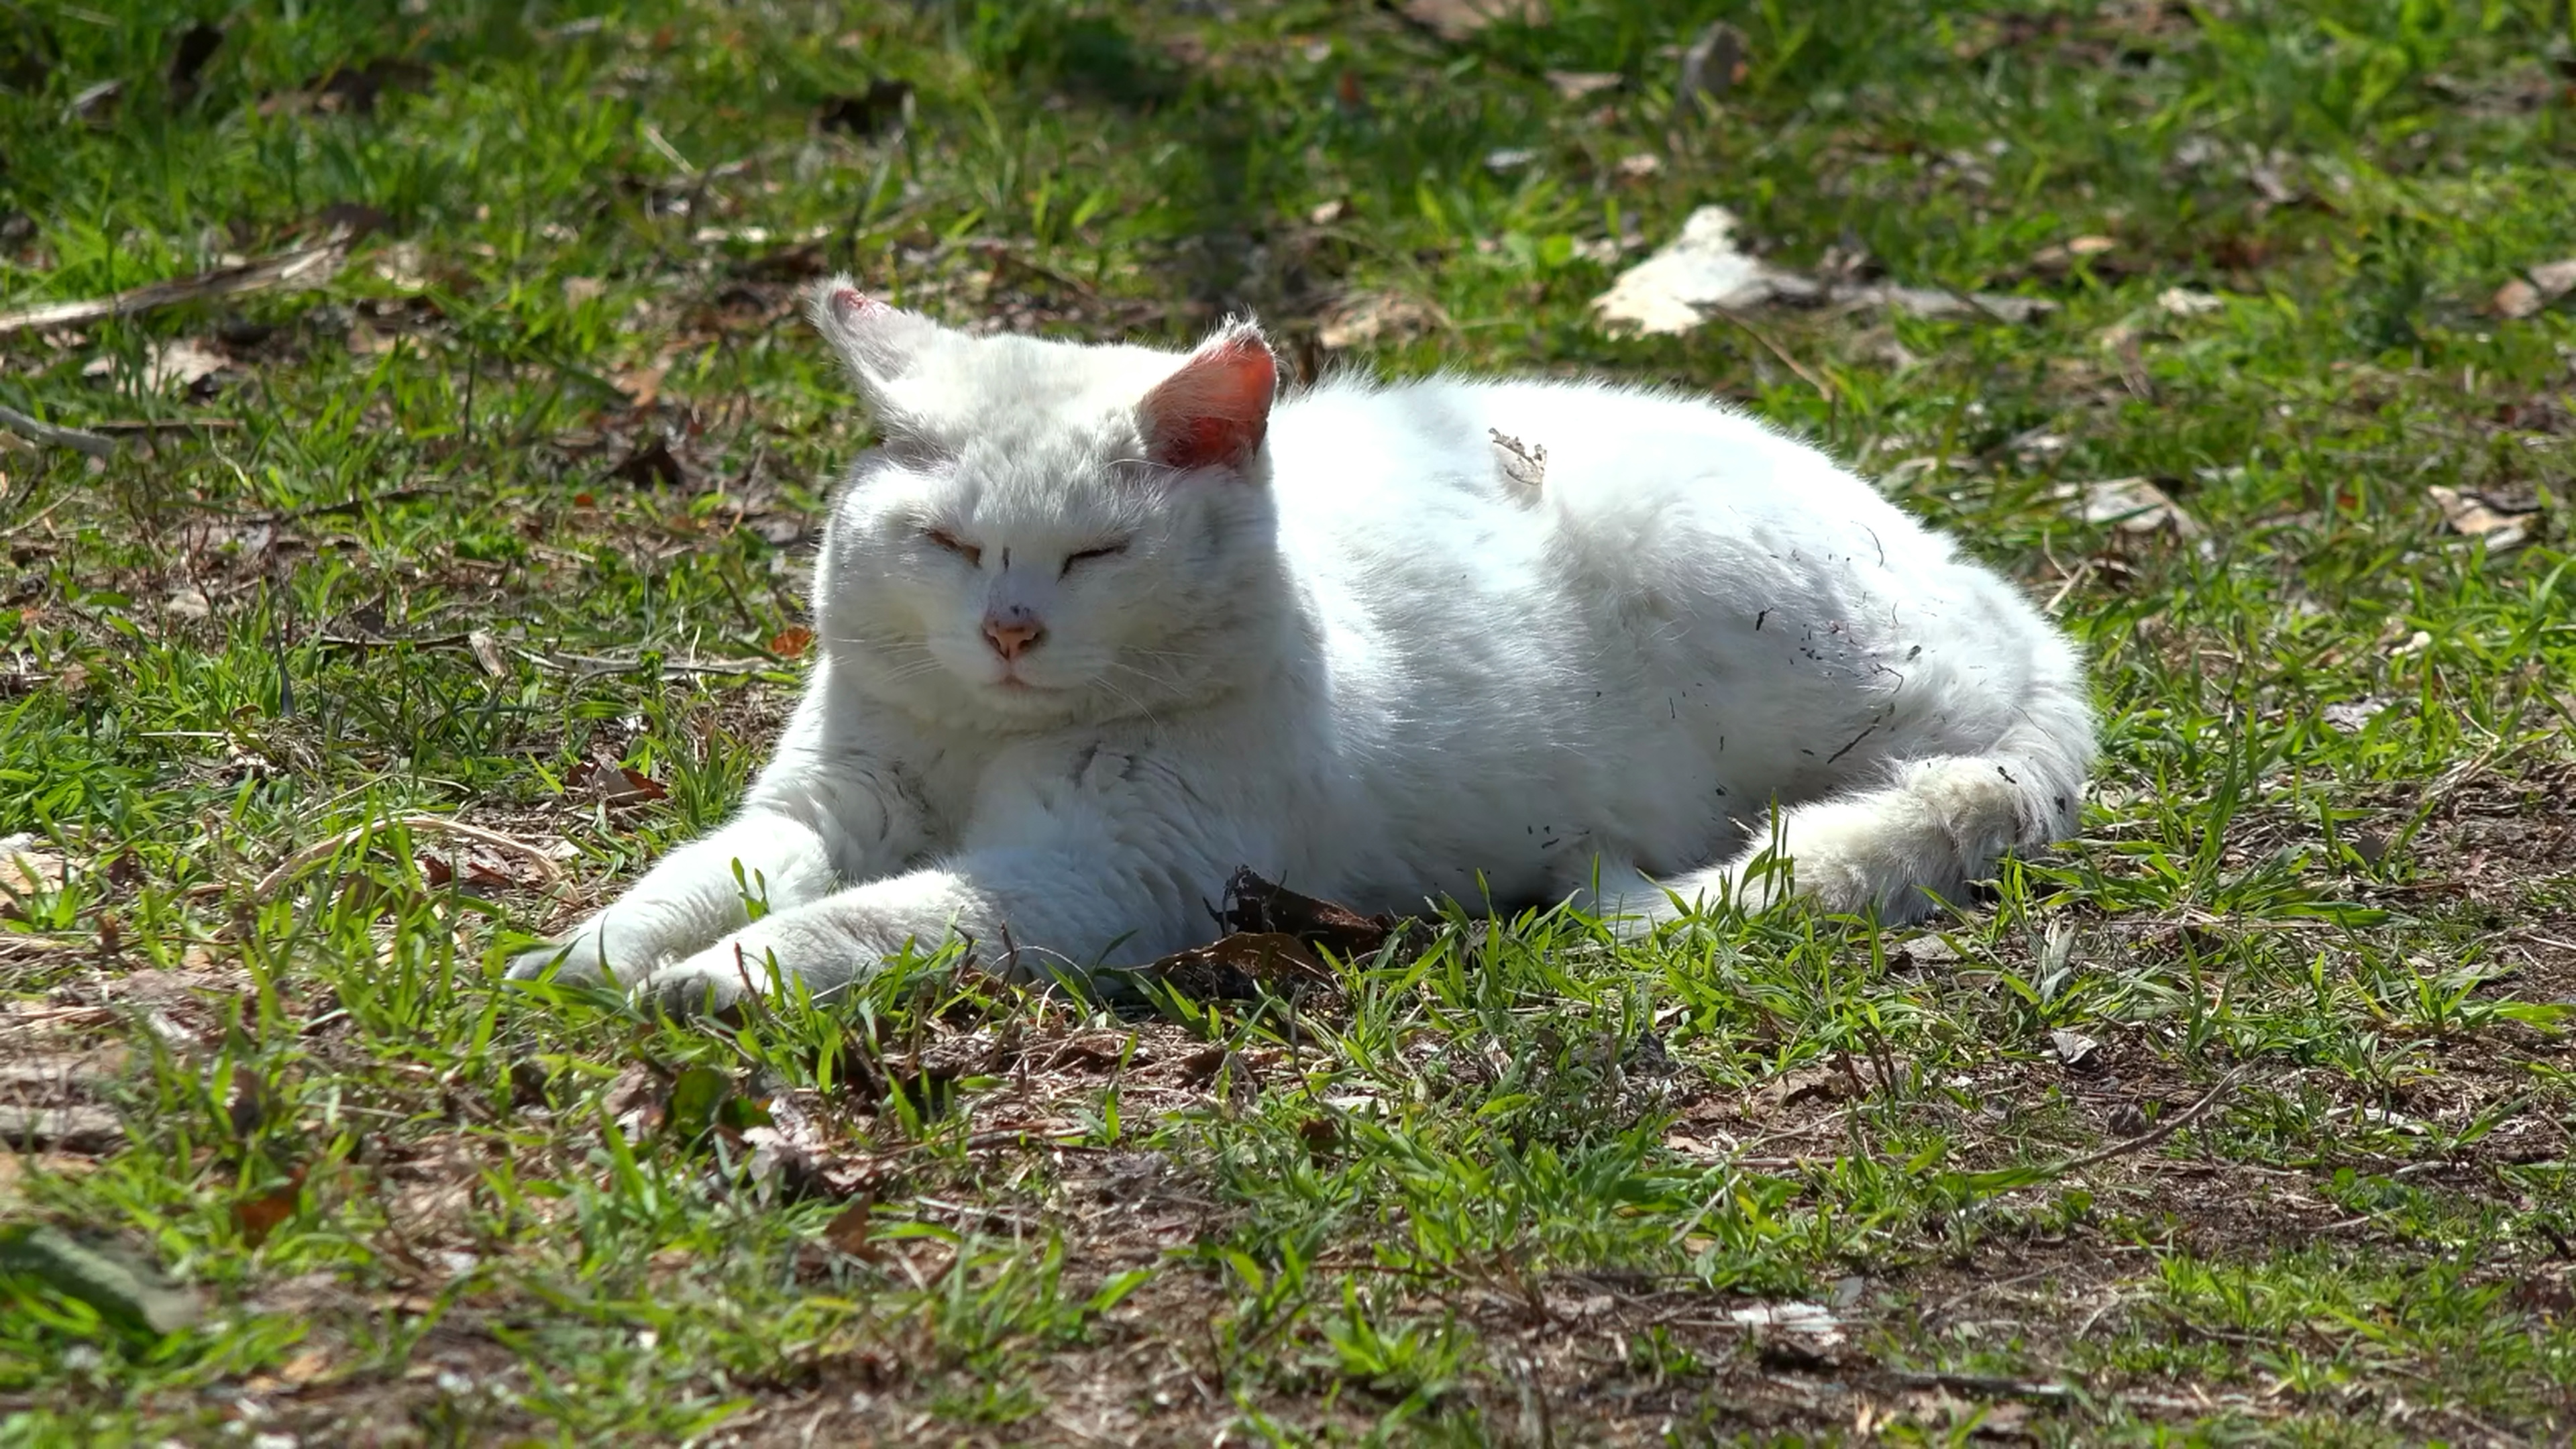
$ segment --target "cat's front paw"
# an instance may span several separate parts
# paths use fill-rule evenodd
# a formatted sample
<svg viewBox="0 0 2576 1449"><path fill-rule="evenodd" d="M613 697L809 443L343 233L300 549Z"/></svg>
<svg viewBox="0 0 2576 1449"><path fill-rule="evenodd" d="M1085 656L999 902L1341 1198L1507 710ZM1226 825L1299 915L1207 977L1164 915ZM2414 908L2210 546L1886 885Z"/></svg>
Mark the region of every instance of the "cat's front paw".
<svg viewBox="0 0 2576 1449"><path fill-rule="evenodd" d="M881 958L835 933L762 930L756 926L652 973L634 989L636 1001L674 1016L724 1011L750 996L801 990L820 1000L836 993L873 968Z"/></svg>
<svg viewBox="0 0 2576 1449"><path fill-rule="evenodd" d="M557 982L576 985L641 983L656 967L680 954L652 932L638 929L605 913L588 919L570 933L551 942L522 951L512 958L504 974L510 980L532 980L542 977L551 968Z"/></svg>

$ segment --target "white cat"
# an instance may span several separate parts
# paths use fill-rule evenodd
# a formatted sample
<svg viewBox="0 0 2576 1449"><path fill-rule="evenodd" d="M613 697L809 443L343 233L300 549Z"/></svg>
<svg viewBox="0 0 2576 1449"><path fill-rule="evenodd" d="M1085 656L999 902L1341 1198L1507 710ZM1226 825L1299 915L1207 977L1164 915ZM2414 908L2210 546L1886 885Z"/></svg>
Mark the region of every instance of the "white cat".
<svg viewBox="0 0 2576 1449"><path fill-rule="evenodd" d="M1418 911L1428 896L1509 905L1575 896L1640 925L1728 895L1763 902L1789 884L1824 908L1905 920L1960 894L2009 847L2055 840L2071 828L2095 743L2078 654L2016 591L1815 450L1724 408L1669 392L1574 383L1334 380L1283 398L1261 333L1235 322L1190 354L955 332L833 282L814 293L811 316L857 376L885 442L859 459L834 504L816 570L817 659L799 707L735 820L667 858L563 942L519 956L511 975L608 976L683 1009L769 987L773 968L827 995L906 946L966 936L981 959L1029 974L1149 959L1211 938L1210 906L1237 867L1366 910ZM1776 845L1794 873L1747 869ZM754 923L741 881L768 906Z"/></svg>

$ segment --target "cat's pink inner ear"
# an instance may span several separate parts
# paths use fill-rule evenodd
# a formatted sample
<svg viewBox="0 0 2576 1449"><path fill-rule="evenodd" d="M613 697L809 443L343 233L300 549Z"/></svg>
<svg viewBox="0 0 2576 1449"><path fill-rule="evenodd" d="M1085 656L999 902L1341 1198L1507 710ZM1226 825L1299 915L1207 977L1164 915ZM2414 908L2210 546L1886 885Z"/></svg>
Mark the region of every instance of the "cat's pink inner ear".
<svg viewBox="0 0 2576 1449"><path fill-rule="evenodd" d="M1250 459L1262 445L1276 386L1276 362L1257 333L1239 332L1210 343L1146 396L1140 408L1152 460L1177 469L1236 466Z"/></svg>
<svg viewBox="0 0 2576 1449"><path fill-rule="evenodd" d="M831 296L831 306L845 319L856 319L877 312L885 312L893 310L886 304L851 287L844 286L835 289Z"/></svg>

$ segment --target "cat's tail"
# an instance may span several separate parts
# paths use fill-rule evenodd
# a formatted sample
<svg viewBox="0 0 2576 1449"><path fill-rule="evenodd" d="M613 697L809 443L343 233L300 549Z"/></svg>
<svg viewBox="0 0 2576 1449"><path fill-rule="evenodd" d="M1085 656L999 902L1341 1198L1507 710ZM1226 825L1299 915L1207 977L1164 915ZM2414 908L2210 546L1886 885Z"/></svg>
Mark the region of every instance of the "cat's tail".
<svg viewBox="0 0 2576 1449"><path fill-rule="evenodd" d="M1870 913L1891 924L1918 919L1943 902L1963 902L1972 882L1988 878L2005 851L2064 839L2073 833L2086 777L2094 755L2094 718L2071 649L2029 689L2012 723L1986 752L1900 759L1873 785L1782 810L1733 861L1656 883L1648 900L1603 885L1601 905L1649 924L1729 898L1757 907L1794 892L1833 912Z"/></svg>

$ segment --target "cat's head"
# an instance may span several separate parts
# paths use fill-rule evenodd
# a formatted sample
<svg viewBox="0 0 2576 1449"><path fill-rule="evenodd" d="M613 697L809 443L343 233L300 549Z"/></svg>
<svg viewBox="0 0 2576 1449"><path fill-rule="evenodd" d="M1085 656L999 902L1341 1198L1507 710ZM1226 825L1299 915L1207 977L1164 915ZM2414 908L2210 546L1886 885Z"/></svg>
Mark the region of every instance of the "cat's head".
<svg viewBox="0 0 2576 1449"><path fill-rule="evenodd" d="M849 669L862 687L939 720L1020 729L1160 710L1207 695L1261 660L1278 615L1275 524L1264 441L1277 381L1276 361L1254 325L1233 321L1188 355L1128 346L1087 346L1011 335L973 336L868 298L839 278L814 290L808 311L866 395L882 445L859 458L836 502L817 574L816 612L835 670Z"/></svg>

